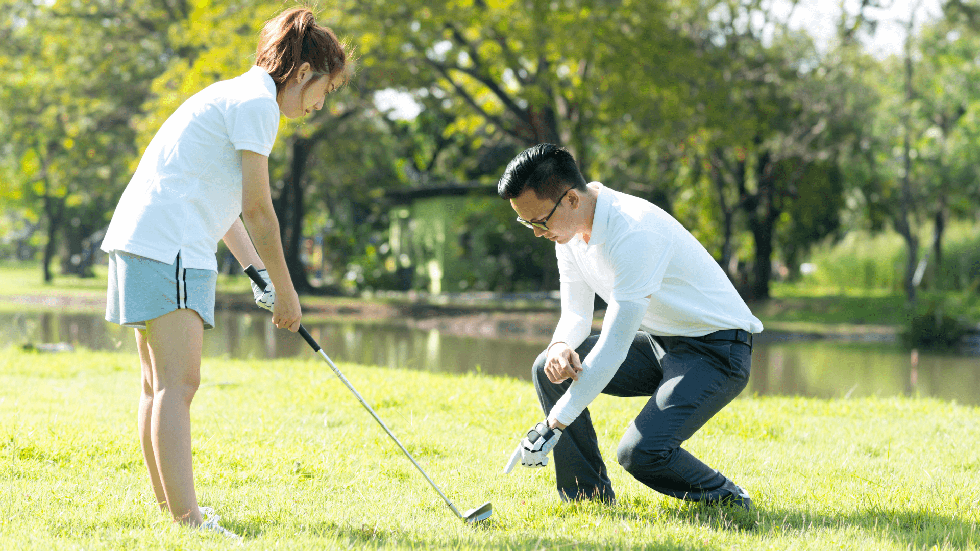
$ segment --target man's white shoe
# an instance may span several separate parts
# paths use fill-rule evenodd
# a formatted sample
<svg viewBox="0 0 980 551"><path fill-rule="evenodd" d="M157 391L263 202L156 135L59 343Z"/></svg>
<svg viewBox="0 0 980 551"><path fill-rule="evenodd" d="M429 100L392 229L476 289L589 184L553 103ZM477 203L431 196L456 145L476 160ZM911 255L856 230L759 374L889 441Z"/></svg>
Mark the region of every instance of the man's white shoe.
<svg viewBox="0 0 980 551"><path fill-rule="evenodd" d="M199 507L203 522L199 525L199 529L207 531L215 532L229 538L240 539L242 537L226 529L219 524L220 516L216 514L213 508L207 507Z"/></svg>

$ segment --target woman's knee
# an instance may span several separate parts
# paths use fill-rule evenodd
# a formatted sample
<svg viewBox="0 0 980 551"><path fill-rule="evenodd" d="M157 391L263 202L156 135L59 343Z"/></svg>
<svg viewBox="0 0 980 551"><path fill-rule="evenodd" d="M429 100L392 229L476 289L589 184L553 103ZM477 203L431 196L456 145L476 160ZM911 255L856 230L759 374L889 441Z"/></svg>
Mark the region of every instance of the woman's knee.
<svg viewBox="0 0 980 551"><path fill-rule="evenodd" d="M154 365L155 374L153 384L154 395L160 395L166 393L183 397L189 402L197 392L201 383L200 364L189 360L188 364L174 365Z"/></svg>

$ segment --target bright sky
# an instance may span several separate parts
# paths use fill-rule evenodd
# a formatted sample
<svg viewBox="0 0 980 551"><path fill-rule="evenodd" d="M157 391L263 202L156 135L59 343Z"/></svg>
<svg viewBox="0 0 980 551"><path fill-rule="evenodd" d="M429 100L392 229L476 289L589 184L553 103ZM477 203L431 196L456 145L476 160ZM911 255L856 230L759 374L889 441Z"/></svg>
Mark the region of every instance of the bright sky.
<svg viewBox="0 0 980 551"><path fill-rule="evenodd" d="M888 9L867 9L869 17L879 22L876 34L868 46L869 51L879 57L902 53L905 37L905 25L910 18L915 4L920 4L915 19L917 26L921 26L923 22L936 19L941 15L939 0L885 0L882 4L891 4ZM840 15L840 0L802 0L793 17L791 26L805 29L821 43L833 38L834 26ZM860 0L844 0L845 8L851 14L855 13L860 5Z"/></svg>

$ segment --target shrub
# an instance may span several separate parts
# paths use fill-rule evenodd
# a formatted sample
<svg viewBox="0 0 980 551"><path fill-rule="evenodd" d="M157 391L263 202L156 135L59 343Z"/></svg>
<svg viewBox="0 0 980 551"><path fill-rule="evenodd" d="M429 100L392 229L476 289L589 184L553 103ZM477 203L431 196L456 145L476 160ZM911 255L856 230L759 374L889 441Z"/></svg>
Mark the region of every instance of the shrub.
<svg viewBox="0 0 980 551"><path fill-rule="evenodd" d="M919 347L929 349L946 350L954 348L970 330L968 325L950 313L951 308L947 302L941 298L928 298L923 300L919 307L911 313L906 331L902 335L903 340L909 347Z"/></svg>

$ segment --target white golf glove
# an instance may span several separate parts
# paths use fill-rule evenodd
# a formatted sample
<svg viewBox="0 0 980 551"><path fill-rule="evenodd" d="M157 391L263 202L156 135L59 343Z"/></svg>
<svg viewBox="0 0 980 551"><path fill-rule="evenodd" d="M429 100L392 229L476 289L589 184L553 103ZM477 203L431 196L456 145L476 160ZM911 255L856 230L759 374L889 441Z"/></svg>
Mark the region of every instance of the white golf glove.
<svg viewBox="0 0 980 551"><path fill-rule="evenodd" d="M271 312L275 302L275 291L266 269L256 270L266 284L266 288L264 292L255 282L251 282L254 300L258 306Z"/></svg>
<svg viewBox="0 0 980 551"><path fill-rule="evenodd" d="M505 475L511 471L518 461L525 467L543 467L547 465L549 460L547 456L557 443L562 433L561 429L548 427L547 420L535 425L522 440L512 455L504 470Z"/></svg>

